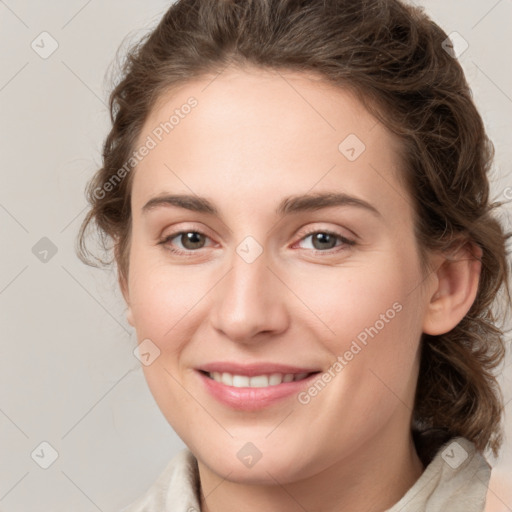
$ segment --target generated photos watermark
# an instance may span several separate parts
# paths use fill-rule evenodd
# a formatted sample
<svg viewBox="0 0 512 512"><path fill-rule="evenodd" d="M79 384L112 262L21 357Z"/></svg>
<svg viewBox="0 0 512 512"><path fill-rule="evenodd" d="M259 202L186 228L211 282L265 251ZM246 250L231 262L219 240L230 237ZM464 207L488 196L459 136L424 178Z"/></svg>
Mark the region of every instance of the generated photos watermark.
<svg viewBox="0 0 512 512"><path fill-rule="evenodd" d="M317 378L307 390L300 392L297 396L299 403L303 405L309 404L313 398L317 396L363 349L368 345L369 338L375 338L395 316L402 311L403 307L399 302L395 302L384 314L380 314L379 319L375 321L373 325L362 330L351 343L350 347L332 363L330 367Z"/></svg>
<svg viewBox="0 0 512 512"><path fill-rule="evenodd" d="M135 150L133 151L132 155L101 187L99 186L94 190L93 194L96 199L102 199L118 185L130 172L139 163L163 140L165 136L172 132L189 113L199 104L195 97L190 97L180 108L176 108L168 120L162 122L152 130L151 134L147 136L145 141Z"/></svg>

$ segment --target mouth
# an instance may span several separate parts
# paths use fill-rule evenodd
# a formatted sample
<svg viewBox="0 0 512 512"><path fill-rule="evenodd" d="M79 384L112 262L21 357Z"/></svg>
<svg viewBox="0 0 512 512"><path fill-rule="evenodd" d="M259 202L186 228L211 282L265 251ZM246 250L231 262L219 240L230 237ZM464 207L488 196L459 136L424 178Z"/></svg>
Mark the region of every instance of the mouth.
<svg viewBox="0 0 512 512"><path fill-rule="evenodd" d="M223 405L239 411L254 411L282 404L285 399L292 399L296 396L316 378L321 371L283 365L266 364L248 365L240 365L215 363L196 369L196 374L200 378L203 388L207 395Z"/></svg>
<svg viewBox="0 0 512 512"><path fill-rule="evenodd" d="M283 383L297 382L304 380L313 375L320 373L320 371L296 373L275 373L255 375L251 376L226 372L220 372L216 371L210 372L199 370L203 375L219 383L237 388L265 388L279 385Z"/></svg>

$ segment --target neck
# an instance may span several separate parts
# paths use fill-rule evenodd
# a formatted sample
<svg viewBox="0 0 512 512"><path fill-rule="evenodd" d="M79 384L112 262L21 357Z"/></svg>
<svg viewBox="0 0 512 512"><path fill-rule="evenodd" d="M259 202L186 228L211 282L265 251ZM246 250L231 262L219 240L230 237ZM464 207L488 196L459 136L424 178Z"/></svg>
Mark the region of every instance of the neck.
<svg viewBox="0 0 512 512"><path fill-rule="evenodd" d="M304 510L321 510L327 512L338 512L342 510L349 510L353 512L382 512L397 502L417 480L424 470L415 448L410 431L399 432L397 437L396 425L389 424L387 428L392 435L392 440L381 431L353 454L348 456L309 478L283 485L275 478L275 485L262 485L233 482L218 476L198 460L201 485L201 512L254 512L263 510L285 512L304 512Z"/></svg>

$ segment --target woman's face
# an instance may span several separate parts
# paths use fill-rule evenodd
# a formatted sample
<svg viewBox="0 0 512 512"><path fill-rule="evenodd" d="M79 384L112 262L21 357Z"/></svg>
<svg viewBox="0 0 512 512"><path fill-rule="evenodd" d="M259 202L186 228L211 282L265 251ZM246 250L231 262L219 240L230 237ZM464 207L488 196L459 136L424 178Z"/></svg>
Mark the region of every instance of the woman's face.
<svg viewBox="0 0 512 512"><path fill-rule="evenodd" d="M431 278L422 276L413 232L412 201L397 179L399 161L397 141L349 93L302 74L227 69L218 76L190 83L162 98L145 123L138 145L140 157L132 187L132 230L128 283L124 291L129 307L128 317L143 348L144 373L152 394L165 417L203 465L233 481L286 483L311 476L341 461L347 461L389 443L401 443L407 438L418 371L418 348L425 316Z"/></svg>

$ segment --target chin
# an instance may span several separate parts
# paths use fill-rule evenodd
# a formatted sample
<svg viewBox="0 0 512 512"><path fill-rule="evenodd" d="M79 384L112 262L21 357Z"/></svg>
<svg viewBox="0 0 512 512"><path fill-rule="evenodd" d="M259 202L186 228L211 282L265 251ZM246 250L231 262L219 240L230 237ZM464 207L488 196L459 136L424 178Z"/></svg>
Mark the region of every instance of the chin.
<svg viewBox="0 0 512 512"><path fill-rule="evenodd" d="M221 454L216 450L192 450L198 460L215 473L232 482L238 483L268 485L275 485L276 481L283 484L299 480L308 476L304 473L313 466L303 460L297 461L293 455L284 453L271 448L262 451L261 458L253 463L249 459L244 462L251 448L240 449L239 443L227 445Z"/></svg>

